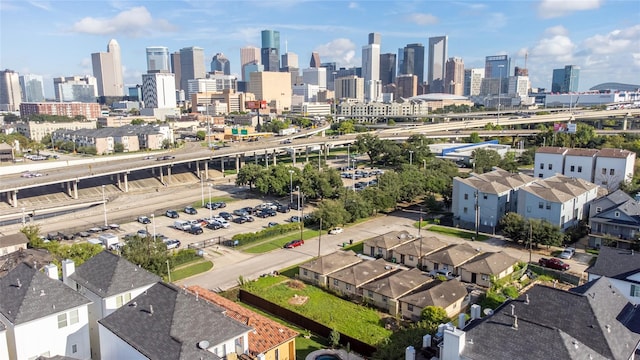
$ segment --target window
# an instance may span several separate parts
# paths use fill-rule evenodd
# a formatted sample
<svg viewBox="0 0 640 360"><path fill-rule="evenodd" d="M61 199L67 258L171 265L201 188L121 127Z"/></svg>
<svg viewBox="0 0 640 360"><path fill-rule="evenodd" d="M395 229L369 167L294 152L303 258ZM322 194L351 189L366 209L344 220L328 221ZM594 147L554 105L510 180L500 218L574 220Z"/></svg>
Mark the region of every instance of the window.
<svg viewBox="0 0 640 360"><path fill-rule="evenodd" d="M618 211L617 210L614 214L615 217L619 217L620 216L620 212Z"/></svg>
<svg viewBox="0 0 640 360"><path fill-rule="evenodd" d="M602 211L601 207L596 207L596 213L600 213Z"/></svg>
<svg viewBox="0 0 640 360"><path fill-rule="evenodd" d="M345 286L346 290L351 290L351 285L350 284L346 284Z"/></svg>
<svg viewBox="0 0 640 360"><path fill-rule="evenodd" d="M548 170L552 170L553 167L551 163L549 164L548 165Z"/></svg>
<svg viewBox="0 0 640 360"><path fill-rule="evenodd" d="M118 308L122 306L131 300L131 293L125 293L127 294L119 295L116 298L116 308Z"/></svg>
<svg viewBox="0 0 640 360"><path fill-rule="evenodd" d="M335 278L333 282L334 286L337 286L338 284L338 280L336 279Z"/></svg>
<svg viewBox="0 0 640 360"><path fill-rule="evenodd" d="M488 281L490 280L490 276L486 274L482 274L481 279L484 281Z"/></svg>
<svg viewBox="0 0 640 360"><path fill-rule="evenodd" d="M538 205L539 209L543 209L544 205L544 203L543 202L539 202L539 207Z"/></svg>
<svg viewBox="0 0 640 360"><path fill-rule="evenodd" d="M488 195L487 194L483 194L483 199L486 200L488 199Z"/></svg>
<svg viewBox="0 0 640 360"><path fill-rule="evenodd" d="M551 209L551 204L550 203L546 203L546 209L549 210Z"/></svg>
<svg viewBox="0 0 640 360"><path fill-rule="evenodd" d="M530 213L531 211L531 206L527 206L527 212Z"/></svg>
<svg viewBox="0 0 640 360"><path fill-rule="evenodd" d="M601 173L603 174L601 175L606 175L606 168L602 168Z"/></svg>
<svg viewBox="0 0 640 360"><path fill-rule="evenodd" d="M407 306L408 311L413 311L413 305L409 304Z"/></svg>
<svg viewBox="0 0 640 360"><path fill-rule="evenodd" d="M275 350L274 356L275 354L275 360L279 360L279 350L277 347Z"/></svg>
<svg viewBox="0 0 640 360"><path fill-rule="evenodd" d="M387 297L383 297L382 300L384 303L387 303L388 299L387 301Z"/></svg>
<svg viewBox="0 0 640 360"><path fill-rule="evenodd" d="M58 327L59 329L67 326L67 314L65 313L61 313L63 314L59 314L57 319L58 321Z"/></svg>
<svg viewBox="0 0 640 360"><path fill-rule="evenodd" d="M640 297L640 286L632 284L630 290L630 296L635 297Z"/></svg>
<svg viewBox="0 0 640 360"><path fill-rule="evenodd" d="M544 170L544 163L541 163L540 165L540 169L543 170Z"/></svg>
<svg viewBox="0 0 640 360"><path fill-rule="evenodd" d="M383 251L383 248L379 247L377 249L377 253L381 255L382 255Z"/></svg>
<svg viewBox="0 0 640 360"><path fill-rule="evenodd" d="M319 276L316 272L314 275L314 279L318 280L319 278Z"/></svg>
<svg viewBox="0 0 640 360"><path fill-rule="evenodd" d="M582 166L578 166L578 173L581 173L582 171Z"/></svg>
<svg viewBox="0 0 640 360"><path fill-rule="evenodd" d="M464 200L468 200L469 197L467 193L465 193L464 196Z"/></svg>
<svg viewBox="0 0 640 360"><path fill-rule="evenodd" d="M369 298L373 298L373 292L372 291L368 291L368 296Z"/></svg>
<svg viewBox="0 0 640 360"><path fill-rule="evenodd" d="M411 254L409 257L409 261L413 261L414 259L414 258Z"/></svg>
<svg viewBox="0 0 640 360"><path fill-rule="evenodd" d="M308 275L308 273L306 269L303 269L303 275L306 276Z"/></svg>
<svg viewBox="0 0 640 360"><path fill-rule="evenodd" d="M77 353L77 344L73 344L72 347L72 353Z"/></svg>
<svg viewBox="0 0 640 360"><path fill-rule="evenodd" d="M570 172L574 172L575 171L575 167L576 166L572 165L570 167Z"/></svg>
<svg viewBox="0 0 640 360"><path fill-rule="evenodd" d="M543 178L543 174L539 174L538 176L539 178Z"/></svg>
<svg viewBox="0 0 640 360"><path fill-rule="evenodd" d="M79 322L79 314L78 309L76 309L69 312L69 325L71 325L75 324Z"/></svg>
<svg viewBox="0 0 640 360"><path fill-rule="evenodd" d="M612 176L615 175L615 169L611 168L613 169L610 169L609 174L610 175Z"/></svg>
<svg viewBox="0 0 640 360"><path fill-rule="evenodd" d="M463 208L463 212L464 214L468 213L468 208L466 207Z"/></svg>

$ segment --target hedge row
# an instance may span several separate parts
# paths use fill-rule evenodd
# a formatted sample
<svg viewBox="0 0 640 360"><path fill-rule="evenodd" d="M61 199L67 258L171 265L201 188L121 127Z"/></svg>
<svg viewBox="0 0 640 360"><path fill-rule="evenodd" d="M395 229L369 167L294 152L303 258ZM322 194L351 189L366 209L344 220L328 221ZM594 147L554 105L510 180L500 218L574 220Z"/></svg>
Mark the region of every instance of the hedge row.
<svg viewBox="0 0 640 360"><path fill-rule="evenodd" d="M232 237L232 240L237 241L240 246L252 243L253 242L264 239L284 234L300 229L300 223L292 223L290 224L282 224L271 227L266 228L260 231L252 233L245 233L237 234Z"/></svg>
<svg viewBox="0 0 640 360"><path fill-rule="evenodd" d="M172 266L179 266L199 258L195 249L183 249L173 254L173 255L169 257Z"/></svg>

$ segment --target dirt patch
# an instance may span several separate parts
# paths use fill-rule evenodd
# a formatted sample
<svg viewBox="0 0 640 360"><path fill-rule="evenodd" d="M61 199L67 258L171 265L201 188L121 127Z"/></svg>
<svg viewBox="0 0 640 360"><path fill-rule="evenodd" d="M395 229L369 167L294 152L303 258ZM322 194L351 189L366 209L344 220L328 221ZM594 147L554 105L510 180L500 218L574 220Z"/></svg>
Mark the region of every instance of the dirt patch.
<svg viewBox="0 0 640 360"><path fill-rule="evenodd" d="M298 280L291 280L287 282L287 286L290 288L295 289L302 289L306 286L302 281Z"/></svg>
<svg viewBox="0 0 640 360"><path fill-rule="evenodd" d="M307 296L300 296L296 294L291 298L290 298L288 302L289 304L298 306L303 305L308 301L309 297Z"/></svg>

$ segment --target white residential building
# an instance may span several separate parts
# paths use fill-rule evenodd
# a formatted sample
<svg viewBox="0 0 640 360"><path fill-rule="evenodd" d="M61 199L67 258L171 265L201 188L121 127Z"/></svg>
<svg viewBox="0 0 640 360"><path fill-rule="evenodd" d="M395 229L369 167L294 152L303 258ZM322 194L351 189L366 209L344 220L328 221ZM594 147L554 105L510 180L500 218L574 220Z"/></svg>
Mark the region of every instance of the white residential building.
<svg viewBox="0 0 640 360"><path fill-rule="evenodd" d="M517 195L518 201L517 212L526 219L537 219L544 220L565 230L572 226L578 225L579 221L587 218L589 204L598 197L598 186L582 179L572 178L557 174L558 175L542 180L537 180L533 183L519 189Z"/></svg>
<svg viewBox="0 0 640 360"><path fill-rule="evenodd" d="M470 177L466 178L455 177L453 181L452 204L452 210L454 218L454 224L467 229L475 229L477 225L479 231L486 232L493 232L501 219L506 213L516 211L518 204L517 190L533 182L535 178L519 173L513 173L500 169L483 174L472 173ZM478 208L476 212L476 203Z"/></svg>
<svg viewBox="0 0 640 360"><path fill-rule="evenodd" d="M63 276L63 282L67 285L92 301L89 307L89 328L91 336L91 357L95 359L106 358L100 354L100 340L97 320L103 319L144 292L161 279L157 276L131 263L123 258L108 251L102 251L85 262L76 269L72 260L64 260L62 264Z"/></svg>
<svg viewBox="0 0 640 360"><path fill-rule="evenodd" d="M9 353L6 334L6 328L2 322L0 322L0 360L9 360Z"/></svg>
<svg viewBox="0 0 640 360"><path fill-rule="evenodd" d="M569 149L560 147L541 147L536 150L536 154L534 162L534 176L537 178L547 178L562 172L564 167L564 157Z"/></svg>
<svg viewBox="0 0 640 360"><path fill-rule="evenodd" d="M191 79L187 81L188 87L187 95L190 97L194 94L198 93L221 92L226 89L233 90L232 92L237 92L237 77L233 75L216 74L208 74L207 78Z"/></svg>
<svg viewBox="0 0 640 360"><path fill-rule="evenodd" d="M177 104L176 100L175 77L173 73L158 73L150 73L142 75L142 82L143 80L142 90L145 108L176 108Z"/></svg>
<svg viewBox="0 0 640 360"><path fill-rule="evenodd" d="M567 150L565 154L565 159L562 174L569 177L573 177L582 179L586 181L592 182L592 170L595 166L596 156L599 150L595 149L587 149L573 148Z"/></svg>
<svg viewBox="0 0 640 360"><path fill-rule="evenodd" d="M254 329L225 315L224 309L178 287L160 282L151 287L129 304L120 308L99 322L100 348L102 359L225 359L238 358L249 351L248 334Z"/></svg>
<svg viewBox="0 0 640 360"><path fill-rule="evenodd" d="M617 190L621 182L628 182L632 180L633 176L636 157L636 153L631 151L611 148L600 149L597 154L594 175L592 182L607 189L610 192Z"/></svg>
<svg viewBox="0 0 640 360"><path fill-rule="evenodd" d="M589 283L601 277L605 277L614 286L634 305L640 304L640 255L629 249L624 249L602 246L596 259L595 263L586 269Z"/></svg>
<svg viewBox="0 0 640 360"><path fill-rule="evenodd" d="M91 359L88 319L88 306L92 301L62 284L57 278L58 272L56 265L50 265L45 268L48 276L25 263L21 263L0 279L0 320L6 328L6 340L8 351L8 358L14 360L30 360L42 356L50 357L61 356L83 360ZM0 339L0 359L2 359L2 343Z"/></svg>

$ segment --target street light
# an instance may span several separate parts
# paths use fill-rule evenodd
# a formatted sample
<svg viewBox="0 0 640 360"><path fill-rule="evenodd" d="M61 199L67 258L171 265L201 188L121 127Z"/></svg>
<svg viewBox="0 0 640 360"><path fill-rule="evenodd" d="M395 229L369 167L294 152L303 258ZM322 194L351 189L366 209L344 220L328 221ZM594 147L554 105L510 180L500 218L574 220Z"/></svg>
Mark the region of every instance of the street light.
<svg viewBox="0 0 640 360"><path fill-rule="evenodd" d="M213 207L211 203L209 207L209 219L211 219L213 218L212 213L212 209ZM211 201L211 189L212 185L210 184L208 188L209 195L209 199L208 202L210 203Z"/></svg>
<svg viewBox="0 0 640 360"><path fill-rule="evenodd" d="M155 220L155 216L153 213L150 215L152 220L153 234L153 239L155 242L156 236L156 227Z"/></svg>
<svg viewBox="0 0 640 360"><path fill-rule="evenodd" d="M22 212L22 226L25 226L26 224L25 212L25 208L23 207L21 208Z"/></svg>
<svg viewBox="0 0 640 360"><path fill-rule="evenodd" d="M412 165L412 156L414 152L413 150L409 150L410 158L410 165Z"/></svg>
<svg viewBox="0 0 640 360"><path fill-rule="evenodd" d="M504 67L504 65L498 65L499 71L499 83L498 96L497 115L497 120L496 124L497 126L499 125L500 113L500 109L501 91L502 71L502 70Z"/></svg>
<svg viewBox="0 0 640 360"><path fill-rule="evenodd" d="M293 170L289 170L290 178L290 204L294 203L293 202L293 197L292 180L292 176L294 172Z"/></svg>
<svg viewBox="0 0 640 360"><path fill-rule="evenodd" d="M200 174L201 190L201 203L203 207L204 205L204 179L202 173Z"/></svg>
<svg viewBox="0 0 640 360"><path fill-rule="evenodd" d="M104 215L104 225L107 226L108 226L107 213L106 203L105 192L105 185L102 185L102 196Z"/></svg>

